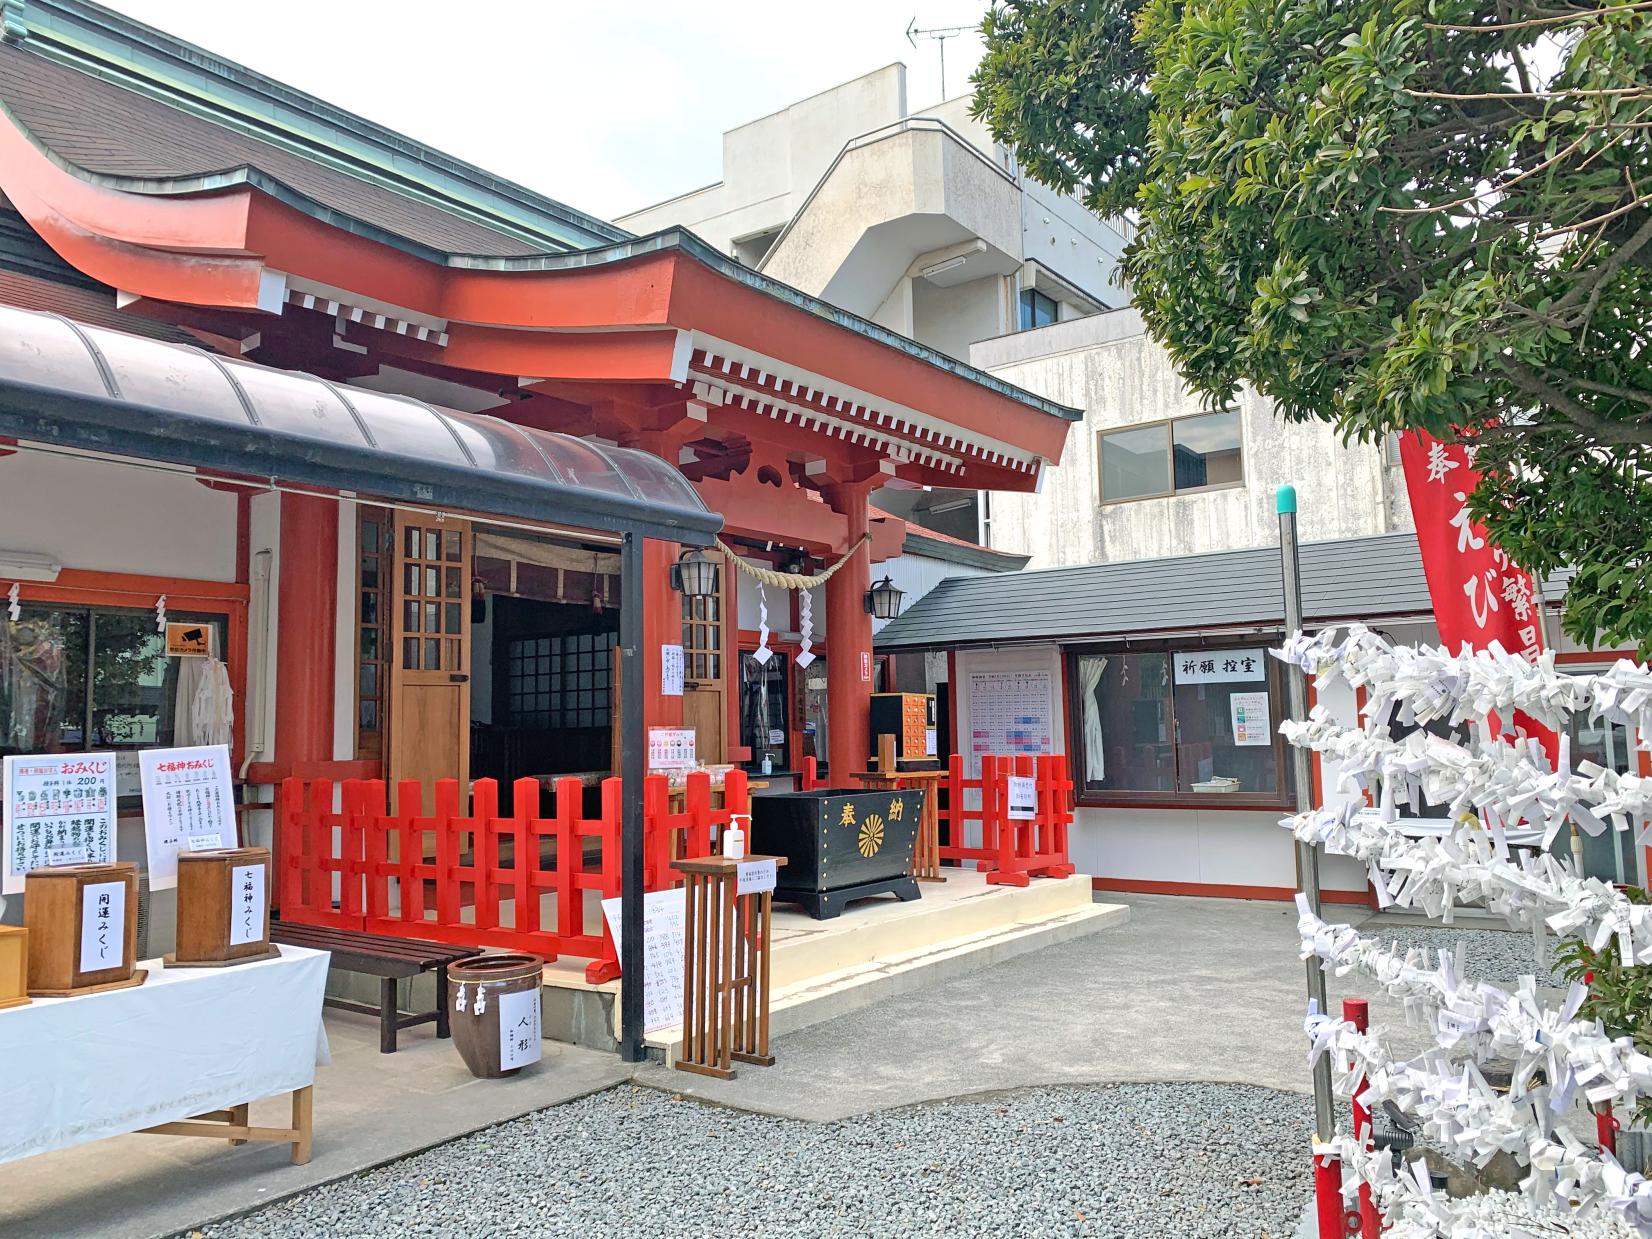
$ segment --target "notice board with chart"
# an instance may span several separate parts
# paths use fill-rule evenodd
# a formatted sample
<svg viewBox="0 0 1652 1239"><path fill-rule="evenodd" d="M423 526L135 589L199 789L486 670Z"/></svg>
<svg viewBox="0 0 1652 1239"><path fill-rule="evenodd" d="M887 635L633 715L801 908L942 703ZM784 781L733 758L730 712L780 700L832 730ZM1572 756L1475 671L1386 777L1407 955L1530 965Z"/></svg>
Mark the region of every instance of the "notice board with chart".
<svg viewBox="0 0 1652 1239"><path fill-rule="evenodd" d="M1047 754L1053 750L1054 719L1053 682L1049 669L1030 669L970 673L970 764L972 774L978 774L981 755Z"/></svg>

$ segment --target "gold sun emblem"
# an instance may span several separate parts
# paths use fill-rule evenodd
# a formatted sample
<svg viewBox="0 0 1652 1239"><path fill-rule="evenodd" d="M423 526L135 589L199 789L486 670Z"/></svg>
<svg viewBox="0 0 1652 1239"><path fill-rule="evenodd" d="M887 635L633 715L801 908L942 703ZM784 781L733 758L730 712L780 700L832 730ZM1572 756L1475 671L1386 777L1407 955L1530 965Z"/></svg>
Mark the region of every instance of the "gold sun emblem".
<svg viewBox="0 0 1652 1239"><path fill-rule="evenodd" d="M869 815L861 822L858 837L858 849L863 857L869 858L875 855L881 848L884 836L884 823L882 818L875 813Z"/></svg>

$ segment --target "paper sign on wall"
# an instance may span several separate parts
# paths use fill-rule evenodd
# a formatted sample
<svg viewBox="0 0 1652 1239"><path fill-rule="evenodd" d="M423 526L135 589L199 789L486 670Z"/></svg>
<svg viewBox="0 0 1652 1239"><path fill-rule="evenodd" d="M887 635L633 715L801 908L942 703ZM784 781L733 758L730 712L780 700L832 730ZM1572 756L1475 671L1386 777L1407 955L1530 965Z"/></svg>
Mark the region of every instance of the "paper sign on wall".
<svg viewBox="0 0 1652 1239"><path fill-rule="evenodd" d="M13 894L23 892L28 871L55 863L105 862L115 859L116 758L110 753L80 753L30 756L18 755L4 757L4 873L0 893Z"/></svg>
<svg viewBox="0 0 1652 1239"><path fill-rule="evenodd" d="M1036 782L1033 777L1011 776L1007 780L1007 801L1006 816L1011 820L1035 820L1037 812L1037 797Z"/></svg>
<svg viewBox="0 0 1652 1239"><path fill-rule="evenodd" d="M265 867L261 865L233 866L231 872L230 928L229 941L232 946L261 941L264 933L265 915Z"/></svg>
<svg viewBox="0 0 1652 1239"><path fill-rule="evenodd" d="M500 1068L506 1070L523 1067L539 1061L542 1053L541 1022L541 997L539 987L498 995Z"/></svg>
<svg viewBox="0 0 1652 1239"><path fill-rule="evenodd" d="M1270 726L1269 698L1266 692L1237 692L1230 695L1230 718L1235 746L1264 746L1272 743L1273 735Z"/></svg>
<svg viewBox="0 0 1652 1239"><path fill-rule="evenodd" d="M736 891L737 896L773 891L777 883L777 860L772 858L742 862L738 865Z"/></svg>
<svg viewBox="0 0 1652 1239"><path fill-rule="evenodd" d="M680 645L663 645L661 649L662 655L662 696L684 696L684 648Z"/></svg>
<svg viewBox="0 0 1652 1239"><path fill-rule="evenodd" d="M677 769L693 769L697 767L697 732L691 728L649 728L648 733L647 765L650 772Z"/></svg>
<svg viewBox="0 0 1652 1239"><path fill-rule="evenodd" d="M1054 718L1053 677L1048 669L973 672L969 679L970 756L972 773L978 774L982 755L1037 754L1053 752Z"/></svg>
<svg viewBox="0 0 1652 1239"><path fill-rule="evenodd" d="M150 885L152 890L176 887L178 853L182 850L195 851L213 847L233 847L237 839L229 752L225 744L195 747L145 750L139 755Z"/></svg>
<svg viewBox="0 0 1652 1239"><path fill-rule="evenodd" d="M1267 678L1265 650L1257 649L1227 649L1186 651L1172 654L1172 661L1176 685L1257 681Z"/></svg>
<svg viewBox="0 0 1652 1239"><path fill-rule="evenodd" d="M679 1023L682 1019L686 929L685 924L686 888L646 893L643 900L644 974L644 1025L646 1032ZM623 959L620 897L602 900L602 909L618 957Z"/></svg>
<svg viewBox="0 0 1652 1239"><path fill-rule="evenodd" d="M81 889L83 898L79 958L79 972L95 972L121 966L124 960L126 882L121 881L89 884Z"/></svg>

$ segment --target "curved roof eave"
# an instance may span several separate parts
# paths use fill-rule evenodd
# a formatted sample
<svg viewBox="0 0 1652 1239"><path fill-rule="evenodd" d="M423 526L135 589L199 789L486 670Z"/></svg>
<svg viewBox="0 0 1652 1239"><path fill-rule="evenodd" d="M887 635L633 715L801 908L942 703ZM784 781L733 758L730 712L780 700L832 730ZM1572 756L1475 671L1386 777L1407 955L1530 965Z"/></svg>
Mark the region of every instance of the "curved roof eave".
<svg viewBox="0 0 1652 1239"><path fill-rule="evenodd" d="M147 196L183 196L243 187L254 188L313 219L438 265L455 269L512 273L547 273L596 267L669 251L679 251L719 275L801 311L897 351L1044 414L1070 423L1082 420L1084 411L1047 399L889 329L794 288L724 255L691 231L679 226L597 247L553 253L538 252L508 257L446 253L350 216L293 189L249 164L209 174L172 178L135 178L93 173L72 163L39 141L0 101L0 110L49 159L66 172L92 186Z"/></svg>

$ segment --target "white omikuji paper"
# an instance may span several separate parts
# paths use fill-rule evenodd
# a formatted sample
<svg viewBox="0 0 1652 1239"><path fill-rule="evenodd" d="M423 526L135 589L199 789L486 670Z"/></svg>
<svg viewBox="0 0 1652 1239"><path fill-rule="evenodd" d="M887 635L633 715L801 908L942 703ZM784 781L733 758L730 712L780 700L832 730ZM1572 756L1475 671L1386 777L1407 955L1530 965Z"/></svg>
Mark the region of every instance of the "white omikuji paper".
<svg viewBox="0 0 1652 1239"><path fill-rule="evenodd" d="M662 696L684 696L684 649L682 645L668 644L661 647L662 661Z"/></svg>
<svg viewBox="0 0 1652 1239"><path fill-rule="evenodd" d="M193 747L145 750L139 756L150 886L152 890L173 888L177 882L177 859L179 851L234 846L237 837L229 751L225 744Z"/></svg>
<svg viewBox="0 0 1652 1239"><path fill-rule="evenodd" d="M265 915L265 866L261 865L232 866L229 945L241 945L262 940Z"/></svg>
<svg viewBox="0 0 1652 1239"><path fill-rule="evenodd" d="M1264 691L1256 692L1235 692L1230 695L1230 718L1235 746L1265 746L1272 743L1273 735L1270 725L1270 711L1268 694Z"/></svg>
<svg viewBox="0 0 1652 1239"><path fill-rule="evenodd" d="M121 966L124 960L125 914L126 883L122 881L87 884L82 891L83 898L79 958L79 971L84 973L102 971Z"/></svg>
<svg viewBox="0 0 1652 1239"><path fill-rule="evenodd" d="M498 1001L500 1067L506 1070L523 1067L539 1061L542 1053L540 991L536 986L530 990L500 994Z"/></svg>
<svg viewBox="0 0 1652 1239"><path fill-rule="evenodd" d="M736 894L741 896L773 891L777 884L777 862L773 857L769 859L745 861L738 865L736 879Z"/></svg>
<svg viewBox="0 0 1652 1239"><path fill-rule="evenodd" d="M5 790L3 816L4 868L0 894L22 893L28 871L52 864L112 861L115 857L116 758L112 753L78 753L68 754L6 756L3 762Z"/></svg>
<svg viewBox="0 0 1652 1239"><path fill-rule="evenodd" d="M646 893L643 904L644 968L644 1027L647 1032L680 1023L682 1018L685 957L686 913L685 888ZM621 898L602 900L602 909L618 955L623 959L623 943L620 916Z"/></svg>
<svg viewBox="0 0 1652 1239"><path fill-rule="evenodd" d="M1011 820L1032 820L1036 819L1037 803L1036 782L1033 777L1011 776L1007 780L1007 801L1006 816Z"/></svg>

